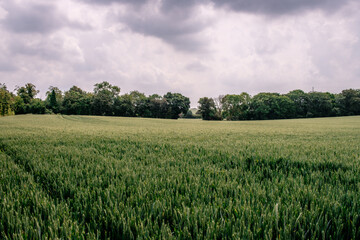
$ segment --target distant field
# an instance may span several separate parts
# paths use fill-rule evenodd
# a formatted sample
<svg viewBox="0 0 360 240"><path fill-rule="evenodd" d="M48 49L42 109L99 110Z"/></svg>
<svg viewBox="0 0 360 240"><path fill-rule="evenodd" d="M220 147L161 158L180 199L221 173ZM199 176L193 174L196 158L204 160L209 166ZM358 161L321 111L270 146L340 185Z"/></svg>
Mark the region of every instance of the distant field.
<svg viewBox="0 0 360 240"><path fill-rule="evenodd" d="M0 239L68 238L107 239L160 239L319 239L360 239L360 117L234 122L208 122L200 120L169 120L104 117L47 115L25 115L0 118Z"/></svg>

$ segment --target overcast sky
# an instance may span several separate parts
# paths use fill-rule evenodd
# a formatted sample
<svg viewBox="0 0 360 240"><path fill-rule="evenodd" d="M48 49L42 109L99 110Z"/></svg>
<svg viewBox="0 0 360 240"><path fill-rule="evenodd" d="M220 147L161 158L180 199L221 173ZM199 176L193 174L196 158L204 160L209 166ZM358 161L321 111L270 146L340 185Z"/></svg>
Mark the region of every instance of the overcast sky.
<svg viewBox="0 0 360 240"><path fill-rule="evenodd" d="M56 86L63 90L67 90L74 85L91 92L95 83L106 81L121 88L121 94L136 90L147 94L173 92L179 92L191 98L192 106L197 106L198 99L204 96L215 97L221 94L247 92L253 95L262 92L275 92L284 93L295 89L325 91L336 93L348 88L360 88L360 0L60 0L0 0L0 82L5 83L10 90L29 82L33 83L41 92L43 98L48 86Z"/></svg>

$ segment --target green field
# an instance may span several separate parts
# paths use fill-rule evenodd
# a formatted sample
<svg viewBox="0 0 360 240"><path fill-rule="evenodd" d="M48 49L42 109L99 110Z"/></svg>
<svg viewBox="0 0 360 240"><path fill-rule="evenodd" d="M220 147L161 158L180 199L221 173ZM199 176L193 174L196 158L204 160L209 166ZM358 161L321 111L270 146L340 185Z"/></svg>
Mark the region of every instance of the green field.
<svg viewBox="0 0 360 240"><path fill-rule="evenodd" d="M20 115L0 118L0 239L35 239L39 238L106 239L284 239L360 239L360 117L234 122L208 122L200 120L170 120L106 117L47 115Z"/></svg>

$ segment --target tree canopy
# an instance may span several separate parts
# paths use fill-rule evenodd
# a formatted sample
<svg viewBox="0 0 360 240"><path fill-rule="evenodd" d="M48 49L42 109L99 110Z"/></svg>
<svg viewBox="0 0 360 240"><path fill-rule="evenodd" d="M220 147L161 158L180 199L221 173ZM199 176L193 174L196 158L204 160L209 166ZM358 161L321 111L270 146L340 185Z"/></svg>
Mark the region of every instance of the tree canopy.
<svg viewBox="0 0 360 240"><path fill-rule="evenodd" d="M334 94L326 92L312 92L306 93L301 90L293 90L286 94L272 93L260 93L252 97L248 94L244 92L240 94L229 94L224 96L221 101L221 109L222 117L227 120L254 120L279 119L318 117L360 115L360 90L352 89L347 89L338 94ZM209 114L213 114L214 110L214 103L215 99L205 97L199 99L199 110L204 120L214 120L209 117Z"/></svg>
<svg viewBox="0 0 360 240"><path fill-rule="evenodd" d="M203 97L198 100L198 110L190 111L190 99L182 94L169 92L163 95L153 94L148 96L136 90L120 95L120 87L110 84L107 80L94 85L94 92L87 92L76 86L72 87L68 90L63 92L58 87L50 86L47 92L45 101L36 97L39 92L31 82L15 89L16 94L10 92L4 84L0 84L0 115L22 114L31 113L35 114L54 113L80 115L90 115L113 116L159 118L176 119L180 117L191 118L199 114L205 120L220 120L225 119L230 121L239 120L256 120L318 117L341 116L360 115L360 89L347 89L337 94L326 92L307 92L297 89L284 94L264 92L251 96L247 93L221 95L215 98Z"/></svg>

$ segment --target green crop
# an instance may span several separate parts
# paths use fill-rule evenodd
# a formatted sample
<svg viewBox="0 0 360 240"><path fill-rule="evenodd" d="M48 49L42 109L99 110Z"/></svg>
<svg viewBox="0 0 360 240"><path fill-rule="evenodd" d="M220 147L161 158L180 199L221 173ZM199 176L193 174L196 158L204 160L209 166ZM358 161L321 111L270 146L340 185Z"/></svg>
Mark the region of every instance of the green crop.
<svg viewBox="0 0 360 240"><path fill-rule="evenodd" d="M170 120L106 117L43 115L22 115L0 118L0 239L7 239L172 239L360 239L360 117L232 122L209 122L198 120Z"/></svg>

